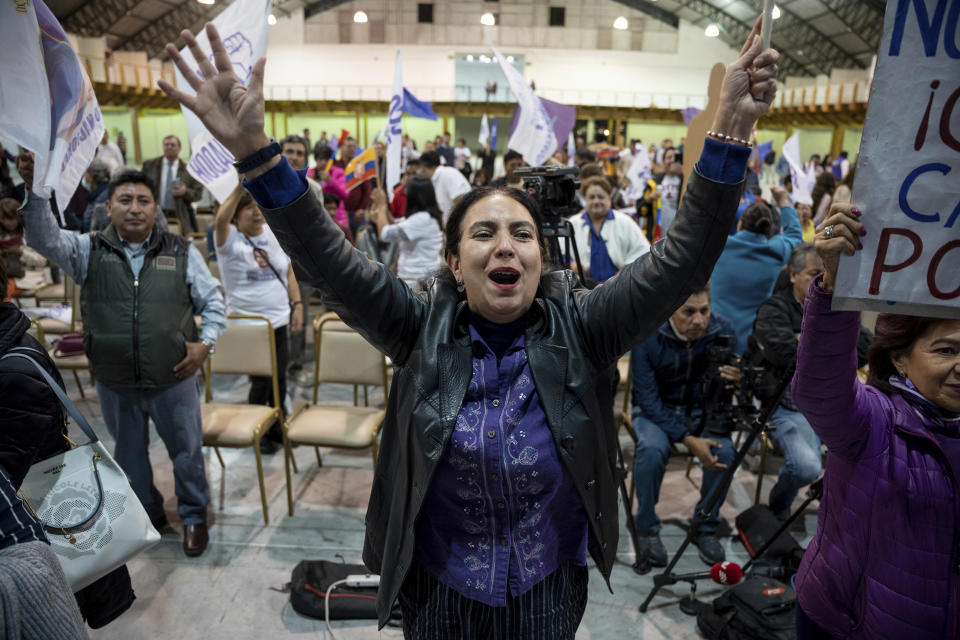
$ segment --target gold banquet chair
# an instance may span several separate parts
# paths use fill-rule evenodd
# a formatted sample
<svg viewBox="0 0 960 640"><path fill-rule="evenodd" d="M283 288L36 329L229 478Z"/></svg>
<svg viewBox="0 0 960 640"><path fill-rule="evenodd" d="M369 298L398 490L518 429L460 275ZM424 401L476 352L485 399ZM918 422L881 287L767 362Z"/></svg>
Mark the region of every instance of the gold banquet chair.
<svg viewBox="0 0 960 640"><path fill-rule="evenodd" d="M288 512L293 516L293 502L290 466L293 461L292 444L301 444L314 447L319 465L323 464L319 447L354 449L371 448L374 470L378 456L377 438L386 410L368 407L317 404L317 393L320 382L359 385L383 386L385 407L387 396L387 368L385 356L370 344L358 333L342 322L335 313L326 313L314 319L315 380L314 385L313 406L301 405L284 426L284 447L287 484Z"/></svg>
<svg viewBox="0 0 960 640"><path fill-rule="evenodd" d="M75 282L64 274L61 274L63 279L63 284L67 299L65 303L71 305L71 321L67 323L61 321L50 317L43 317L39 318L39 322L43 329L46 335L62 335L68 333L76 332L81 330L80 297L80 292L81 288L77 286Z"/></svg>
<svg viewBox="0 0 960 640"><path fill-rule="evenodd" d="M231 314L228 318L228 327L217 342L215 353L206 361L206 401L201 408L203 435L203 445L213 447L221 466L225 466L219 451L219 447L234 448L253 448L256 461L257 472L264 522L269 524L269 517L265 491L262 460L259 443L270 427L281 418L278 379L278 369L272 323L264 316ZM211 402L212 398L210 379L212 374L232 374L271 377L274 402L276 406L224 403ZM229 323L233 320L256 321L248 324Z"/></svg>

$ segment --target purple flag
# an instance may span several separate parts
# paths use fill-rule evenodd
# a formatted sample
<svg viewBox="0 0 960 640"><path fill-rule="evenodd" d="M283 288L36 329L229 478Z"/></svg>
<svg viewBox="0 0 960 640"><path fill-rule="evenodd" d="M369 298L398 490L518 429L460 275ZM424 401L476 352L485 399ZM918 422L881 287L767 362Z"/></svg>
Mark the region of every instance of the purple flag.
<svg viewBox="0 0 960 640"><path fill-rule="evenodd" d="M693 118L697 115L703 110L695 107L688 107L680 111L683 117L684 124L689 125Z"/></svg>
<svg viewBox="0 0 960 640"><path fill-rule="evenodd" d="M576 120L576 107L565 105L542 98L539 98L550 119L557 141L558 149L565 144L570 133L574 128ZM510 136L513 136L516 126L519 121L518 117L520 108L519 102L515 107L514 117L511 125Z"/></svg>

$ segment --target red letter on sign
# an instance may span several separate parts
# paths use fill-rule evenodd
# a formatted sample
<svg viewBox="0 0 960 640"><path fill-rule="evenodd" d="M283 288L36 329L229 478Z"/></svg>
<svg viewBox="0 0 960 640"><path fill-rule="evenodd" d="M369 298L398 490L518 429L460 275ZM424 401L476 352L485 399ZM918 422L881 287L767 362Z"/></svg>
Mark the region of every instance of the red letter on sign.
<svg viewBox="0 0 960 640"><path fill-rule="evenodd" d="M879 285L883 273L892 273L908 267L918 260L922 252L922 240L916 233L908 229L900 228L886 228L882 232L873 269L869 290L870 295L877 295L879 291ZM894 234L901 235L911 240L913 244L913 253L909 258L897 265L888 265L884 263L889 246L890 238Z"/></svg>
<svg viewBox="0 0 960 640"><path fill-rule="evenodd" d="M927 284L932 295L936 298L943 300L948 300L960 296L960 285L952 292L943 293L936 285L936 273L943 258L950 250L960 248L960 240L953 240L942 247L935 253L931 261L927 276Z"/></svg>

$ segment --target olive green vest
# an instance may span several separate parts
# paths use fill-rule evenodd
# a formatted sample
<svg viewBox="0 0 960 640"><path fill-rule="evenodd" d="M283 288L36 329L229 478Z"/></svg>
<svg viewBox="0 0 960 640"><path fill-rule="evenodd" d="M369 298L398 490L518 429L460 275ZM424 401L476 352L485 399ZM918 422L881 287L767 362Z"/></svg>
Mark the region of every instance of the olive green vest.
<svg viewBox="0 0 960 640"><path fill-rule="evenodd" d="M91 238L91 248L86 280L82 286L80 300L84 330L84 345L95 379L111 385L133 387L163 387L179 383L172 370L186 355L185 341L198 341L198 333L194 318L194 309L186 281L189 241L183 237L155 230L147 241L147 250L141 272L135 277L121 244L121 239L112 224Z"/></svg>

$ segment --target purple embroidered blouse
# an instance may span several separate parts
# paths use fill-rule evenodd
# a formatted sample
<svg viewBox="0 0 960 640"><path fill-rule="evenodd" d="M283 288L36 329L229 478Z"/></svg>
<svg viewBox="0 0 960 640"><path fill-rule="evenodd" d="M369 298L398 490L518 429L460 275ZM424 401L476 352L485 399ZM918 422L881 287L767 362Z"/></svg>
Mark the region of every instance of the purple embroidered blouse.
<svg viewBox="0 0 960 640"><path fill-rule="evenodd" d="M452 435L432 479L417 524L417 562L434 578L465 596L491 606L505 606L509 597L523 594L565 562L585 566L588 536L587 519L579 496L558 455L528 366L522 325L492 325L475 316L469 325L473 351L472 377Z"/></svg>

